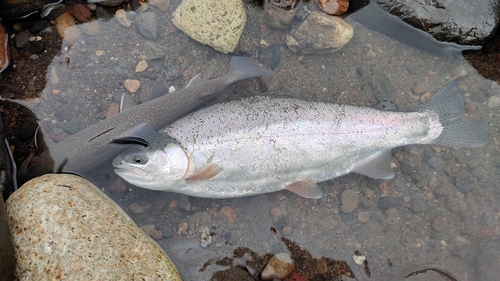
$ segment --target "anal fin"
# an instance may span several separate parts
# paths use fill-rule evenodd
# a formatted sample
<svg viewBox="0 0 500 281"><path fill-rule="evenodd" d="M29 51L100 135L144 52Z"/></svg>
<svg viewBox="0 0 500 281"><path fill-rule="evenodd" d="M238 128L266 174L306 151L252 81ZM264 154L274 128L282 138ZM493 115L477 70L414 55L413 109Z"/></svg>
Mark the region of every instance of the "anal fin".
<svg viewBox="0 0 500 281"><path fill-rule="evenodd" d="M215 164L210 164L201 171L185 179L187 181L191 181L204 180L212 178L216 176L221 172L222 172L222 168Z"/></svg>
<svg viewBox="0 0 500 281"><path fill-rule="evenodd" d="M394 177L394 172L390 166L390 162L392 157L391 154L391 150L387 149L382 151L367 158L355 164L352 171L372 178L383 179L390 179Z"/></svg>
<svg viewBox="0 0 500 281"><path fill-rule="evenodd" d="M296 182L286 185L285 189L286 189L300 196L307 198L318 199L322 197L323 195L322 191L321 191L316 182L312 179L308 179Z"/></svg>

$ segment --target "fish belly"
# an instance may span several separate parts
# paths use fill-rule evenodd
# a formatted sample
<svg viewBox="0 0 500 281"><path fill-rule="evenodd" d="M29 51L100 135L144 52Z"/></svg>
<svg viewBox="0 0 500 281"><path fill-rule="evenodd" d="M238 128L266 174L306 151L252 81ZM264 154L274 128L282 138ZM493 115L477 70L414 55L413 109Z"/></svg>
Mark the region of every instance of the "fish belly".
<svg viewBox="0 0 500 281"><path fill-rule="evenodd" d="M294 182L311 179L317 182L328 180L349 173L357 163L382 151L404 145L418 143L430 143L435 137L430 127L431 113L409 113L385 112L369 108L287 99L276 99L261 97L219 104L200 110L173 123L165 132L180 141L192 158L196 171L201 171L209 165L214 164L221 168L221 172L211 179L196 181L188 184L195 194L210 197L236 197L277 191Z"/></svg>

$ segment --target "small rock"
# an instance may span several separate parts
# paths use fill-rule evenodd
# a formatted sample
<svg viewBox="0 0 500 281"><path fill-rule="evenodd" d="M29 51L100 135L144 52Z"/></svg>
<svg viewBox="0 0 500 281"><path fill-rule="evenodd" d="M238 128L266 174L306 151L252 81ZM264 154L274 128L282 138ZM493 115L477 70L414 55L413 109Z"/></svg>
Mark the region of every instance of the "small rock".
<svg viewBox="0 0 500 281"><path fill-rule="evenodd" d="M223 206L225 207L221 208L217 214L217 218L219 221L223 221L230 224L234 223L236 219L236 211L232 208L228 206Z"/></svg>
<svg viewBox="0 0 500 281"><path fill-rule="evenodd" d="M310 280L307 276L299 274L295 272L293 272L290 276L288 280L291 281L308 281Z"/></svg>
<svg viewBox="0 0 500 281"><path fill-rule="evenodd" d="M448 229L448 223L446 219L446 218L443 217L439 215L435 217L434 217L431 223L432 228L436 231L438 232L442 232Z"/></svg>
<svg viewBox="0 0 500 281"><path fill-rule="evenodd" d="M186 222L185 222L181 223L181 224L178 231L179 234L187 234L188 227L188 223Z"/></svg>
<svg viewBox="0 0 500 281"><path fill-rule="evenodd" d="M500 94L496 94L492 96L488 99L488 107L492 108L493 107L499 107L500 105Z"/></svg>
<svg viewBox="0 0 500 281"><path fill-rule="evenodd" d="M135 69L135 72L141 72L145 71L148 67L148 63L144 60L141 60L137 65Z"/></svg>
<svg viewBox="0 0 500 281"><path fill-rule="evenodd" d="M426 93L422 95L421 95L420 100L423 104L424 103L431 98L432 94L433 93L428 92Z"/></svg>
<svg viewBox="0 0 500 281"><path fill-rule="evenodd" d="M143 225L139 227L149 236L151 236L151 234L155 229L155 225L153 224L146 224L148 225Z"/></svg>
<svg viewBox="0 0 500 281"><path fill-rule="evenodd" d="M64 278L70 280L95 280L103 278L131 280L143 278L150 280L182 280L177 270L162 248L142 231L135 224L120 207L97 188L82 178L67 174L49 174L34 179L26 183L7 200L6 206L16 258L15 280L54 280Z"/></svg>
<svg viewBox="0 0 500 281"><path fill-rule="evenodd" d="M357 192L352 190L344 190L346 191L342 192L341 199L341 208L342 212L346 213L350 213L354 211L357 207L359 202L359 196Z"/></svg>
<svg viewBox="0 0 500 281"><path fill-rule="evenodd" d="M46 20L35 20L29 29L29 31L33 34L35 34L49 27L50 25L50 21Z"/></svg>
<svg viewBox="0 0 500 281"><path fill-rule="evenodd" d="M310 54L330 54L335 52L349 42L353 35L353 30L351 26L340 17L332 16L326 14L319 11L312 11L309 15L300 25L292 30L286 37L286 44L292 51L301 55Z"/></svg>
<svg viewBox="0 0 500 281"><path fill-rule="evenodd" d="M332 15L340 15L344 14L347 10L349 6L349 1L347 0L316 0L316 2L321 9L326 13Z"/></svg>
<svg viewBox="0 0 500 281"><path fill-rule="evenodd" d="M45 49L45 43L42 41L33 41L35 42L31 42L28 49L30 53L34 54L38 54L43 52Z"/></svg>
<svg viewBox="0 0 500 281"><path fill-rule="evenodd" d="M132 203L130 204L129 204L128 208L131 212L135 214L140 213L144 212L143 211L142 206L140 204L136 203Z"/></svg>
<svg viewBox="0 0 500 281"><path fill-rule="evenodd" d="M91 19L92 15L92 14L89 8L86 6L82 4L76 4L74 5L68 6L66 10L78 20L82 22L87 22Z"/></svg>
<svg viewBox="0 0 500 281"><path fill-rule="evenodd" d="M184 210L186 211L190 211L191 209L191 204L190 197L186 195L181 194L179 197L178 204L179 208Z"/></svg>
<svg viewBox="0 0 500 281"><path fill-rule="evenodd" d="M169 0L149 0L148 3L149 4L158 8L162 11L165 12L169 9L170 5L170 4Z"/></svg>
<svg viewBox="0 0 500 281"><path fill-rule="evenodd" d="M418 83L413 87L412 92L416 95L420 95L424 93L426 88L424 83L420 82Z"/></svg>
<svg viewBox="0 0 500 281"><path fill-rule="evenodd" d="M239 39L245 27L246 21L246 14L242 0L183 0L174 12L172 16L172 23L190 37L202 44L208 45L221 52L226 54L235 50L238 44Z"/></svg>
<svg viewBox="0 0 500 281"><path fill-rule="evenodd" d="M206 248L207 246L211 244L212 240L212 236L210 232L210 228L209 227L205 227L202 231L201 237L202 243L201 241L201 246L202 248Z"/></svg>
<svg viewBox="0 0 500 281"><path fill-rule="evenodd" d="M377 204L377 207L382 210L387 210L390 208L396 208L402 205L403 201L403 198L399 197L389 196L384 196L380 198Z"/></svg>
<svg viewBox="0 0 500 281"><path fill-rule="evenodd" d="M66 12L61 15L55 19L56 23L57 30L59 35L64 41L69 43L74 42L80 38L81 37L81 33L79 29L75 26L75 19L70 13Z"/></svg>
<svg viewBox="0 0 500 281"><path fill-rule="evenodd" d="M40 16L41 18L48 19L55 19L61 15L66 11L66 5L61 3L62 4L51 5L46 7L42 12Z"/></svg>
<svg viewBox="0 0 500 281"><path fill-rule="evenodd" d="M134 93L138 90L140 86L140 82L138 80L132 79L126 79L124 82L124 86L130 93Z"/></svg>
<svg viewBox="0 0 500 281"><path fill-rule="evenodd" d="M365 223L369 221L370 219L370 215L371 217L370 213L366 212L359 212L358 215L358 221L362 223Z"/></svg>
<svg viewBox="0 0 500 281"><path fill-rule="evenodd" d="M26 47L29 43L29 38L30 36L28 32L27 31L23 31L18 33L17 33L14 39L15 47L20 49Z"/></svg>
<svg viewBox="0 0 500 281"><path fill-rule="evenodd" d="M354 262L358 265L363 265L366 260L366 257L361 255L354 255L353 258Z"/></svg>
<svg viewBox="0 0 500 281"><path fill-rule="evenodd" d="M430 166L437 171L441 171L443 169L445 162L441 159L434 156L433 156L427 160L426 163Z"/></svg>
<svg viewBox="0 0 500 281"><path fill-rule="evenodd" d="M275 219L275 221L282 217L282 213L281 208L277 207L275 207L271 209L270 213L273 218L274 221Z"/></svg>
<svg viewBox="0 0 500 281"><path fill-rule="evenodd" d="M289 235L291 234L293 230L291 226L285 226L282 231L283 231L284 236L285 235Z"/></svg>
<svg viewBox="0 0 500 281"><path fill-rule="evenodd" d="M205 212L197 212L188 219L188 224L192 226L196 229L198 229L201 227L212 224L212 217L209 213Z"/></svg>
<svg viewBox="0 0 500 281"><path fill-rule="evenodd" d="M281 252L275 255L270 259L262 272L261 276L263 280L270 280L277 279L282 280L286 278L291 274L295 267L294 263L289 254Z"/></svg>
<svg viewBox="0 0 500 281"><path fill-rule="evenodd" d="M325 258L321 257L322 258L316 258L316 264L315 268L317 273L320 274L325 274L328 268L328 264Z"/></svg>
<svg viewBox="0 0 500 281"><path fill-rule="evenodd" d="M150 234L150 235L152 238L157 240L163 238L163 232L160 230L153 230Z"/></svg>
<svg viewBox="0 0 500 281"><path fill-rule="evenodd" d="M101 30L99 24L100 23L96 20L91 20L87 22L79 25L80 30L85 34L88 36L96 36L100 34Z"/></svg>
<svg viewBox="0 0 500 281"><path fill-rule="evenodd" d="M158 37L158 16L154 13L150 12L146 12L141 14L134 20L134 24L136 25L139 32L142 35L147 39L154 41L156 41Z"/></svg>
<svg viewBox="0 0 500 281"><path fill-rule="evenodd" d="M132 23L132 21L128 18L125 10L123 9L119 9L115 11L115 16L120 23L121 24L126 27L130 27Z"/></svg>
<svg viewBox="0 0 500 281"><path fill-rule="evenodd" d="M411 204L410 211L415 214L417 214L422 212L425 210L426 206L422 201L420 198L416 197L412 197L411 200Z"/></svg>

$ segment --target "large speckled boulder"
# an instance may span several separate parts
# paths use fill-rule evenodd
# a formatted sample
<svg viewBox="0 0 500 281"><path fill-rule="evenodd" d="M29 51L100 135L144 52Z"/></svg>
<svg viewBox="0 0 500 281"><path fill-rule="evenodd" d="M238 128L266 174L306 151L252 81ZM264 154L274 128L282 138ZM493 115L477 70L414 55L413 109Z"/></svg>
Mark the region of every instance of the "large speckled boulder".
<svg viewBox="0 0 500 281"><path fill-rule="evenodd" d="M15 274L16 280L182 280L176 268L164 251L131 220L120 207L94 186L85 180L73 175L44 175L26 183L7 200L6 206L15 252L16 261Z"/></svg>
<svg viewBox="0 0 500 281"><path fill-rule="evenodd" d="M246 15L243 4L241 0L183 0L173 14L172 21L175 26L184 32L193 39L203 44L206 44L223 53L231 52L235 50L246 23Z"/></svg>

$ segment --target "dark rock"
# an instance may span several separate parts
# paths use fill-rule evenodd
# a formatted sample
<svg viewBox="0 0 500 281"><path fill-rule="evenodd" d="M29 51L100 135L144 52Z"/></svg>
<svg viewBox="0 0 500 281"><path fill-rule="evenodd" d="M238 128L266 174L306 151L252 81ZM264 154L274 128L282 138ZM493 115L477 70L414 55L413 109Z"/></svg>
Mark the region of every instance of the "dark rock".
<svg viewBox="0 0 500 281"><path fill-rule="evenodd" d="M68 12L72 15L78 20L82 22L87 22L91 19L92 15L92 14L90 10L86 5L80 4L74 4L76 5L69 6L67 9Z"/></svg>
<svg viewBox="0 0 500 281"><path fill-rule="evenodd" d="M42 53L45 49L45 43L42 41L33 41L35 42L31 42L31 44L29 46L29 52L33 54L37 54Z"/></svg>
<svg viewBox="0 0 500 281"><path fill-rule="evenodd" d="M77 118L73 118L68 122L64 124L62 128L67 132L70 134L74 134L86 128L85 124L79 119Z"/></svg>
<svg viewBox="0 0 500 281"><path fill-rule="evenodd" d="M142 35L146 38L150 40L156 41L158 37L158 16L154 13L150 12L146 12L136 17L135 21L134 19L134 24L136 25L139 32Z"/></svg>
<svg viewBox="0 0 500 281"><path fill-rule="evenodd" d="M443 169L445 162L441 159L434 156L433 156L427 160L426 163L430 166L437 171L441 171Z"/></svg>
<svg viewBox="0 0 500 281"><path fill-rule="evenodd" d="M152 80L156 79L157 78L157 74L152 72L146 71L144 71L140 73L140 77L145 78Z"/></svg>
<svg viewBox="0 0 500 281"><path fill-rule="evenodd" d="M401 162L400 168L401 172L406 175L412 175L414 173L414 169L411 165L404 162L402 164Z"/></svg>
<svg viewBox="0 0 500 281"><path fill-rule="evenodd" d="M39 33L38 32L43 30L50 26L50 22L47 20L37 20L33 22L33 23L29 29L29 31L33 34Z"/></svg>
<svg viewBox="0 0 500 281"><path fill-rule="evenodd" d="M111 20L114 16L113 12L112 12L107 8L100 6L98 6L95 13L97 19L107 21Z"/></svg>
<svg viewBox="0 0 500 281"><path fill-rule="evenodd" d="M403 203L403 198L401 197L387 196L385 196L380 198L377 204L377 207L382 210L387 210L390 208L396 208L402 205Z"/></svg>
<svg viewBox="0 0 500 281"><path fill-rule="evenodd" d="M29 39L30 35L27 31L23 31L18 33L17 33L14 39L15 39L15 46L20 49L26 47L29 43Z"/></svg>
<svg viewBox="0 0 500 281"><path fill-rule="evenodd" d="M54 5L51 5L44 9L40 16L41 18L50 19L54 19L58 17L63 14L66 10L66 5L64 4L58 4Z"/></svg>
<svg viewBox="0 0 500 281"><path fill-rule="evenodd" d="M500 16L497 12L500 3L496 0L475 1L473 5L467 0L457 0L452 2L445 0L423 1L377 0L378 4L387 11L399 17L414 27L421 29L429 33L438 40L442 41L453 42L464 45L482 45L486 42L487 38L491 37L496 29L496 25L500 20Z"/></svg>
<svg viewBox="0 0 500 281"><path fill-rule="evenodd" d="M273 70L279 65L281 57L281 50L282 44L277 43L273 43L268 47L264 49L260 49L259 52L259 62L269 67Z"/></svg>
<svg viewBox="0 0 500 281"><path fill-rule="evenodd" d="M68 121L72 119L73 117L73 112L71 108L67 106L63 106L61 107L55 111L55 116L61 120L66 120Z"/></svg>

